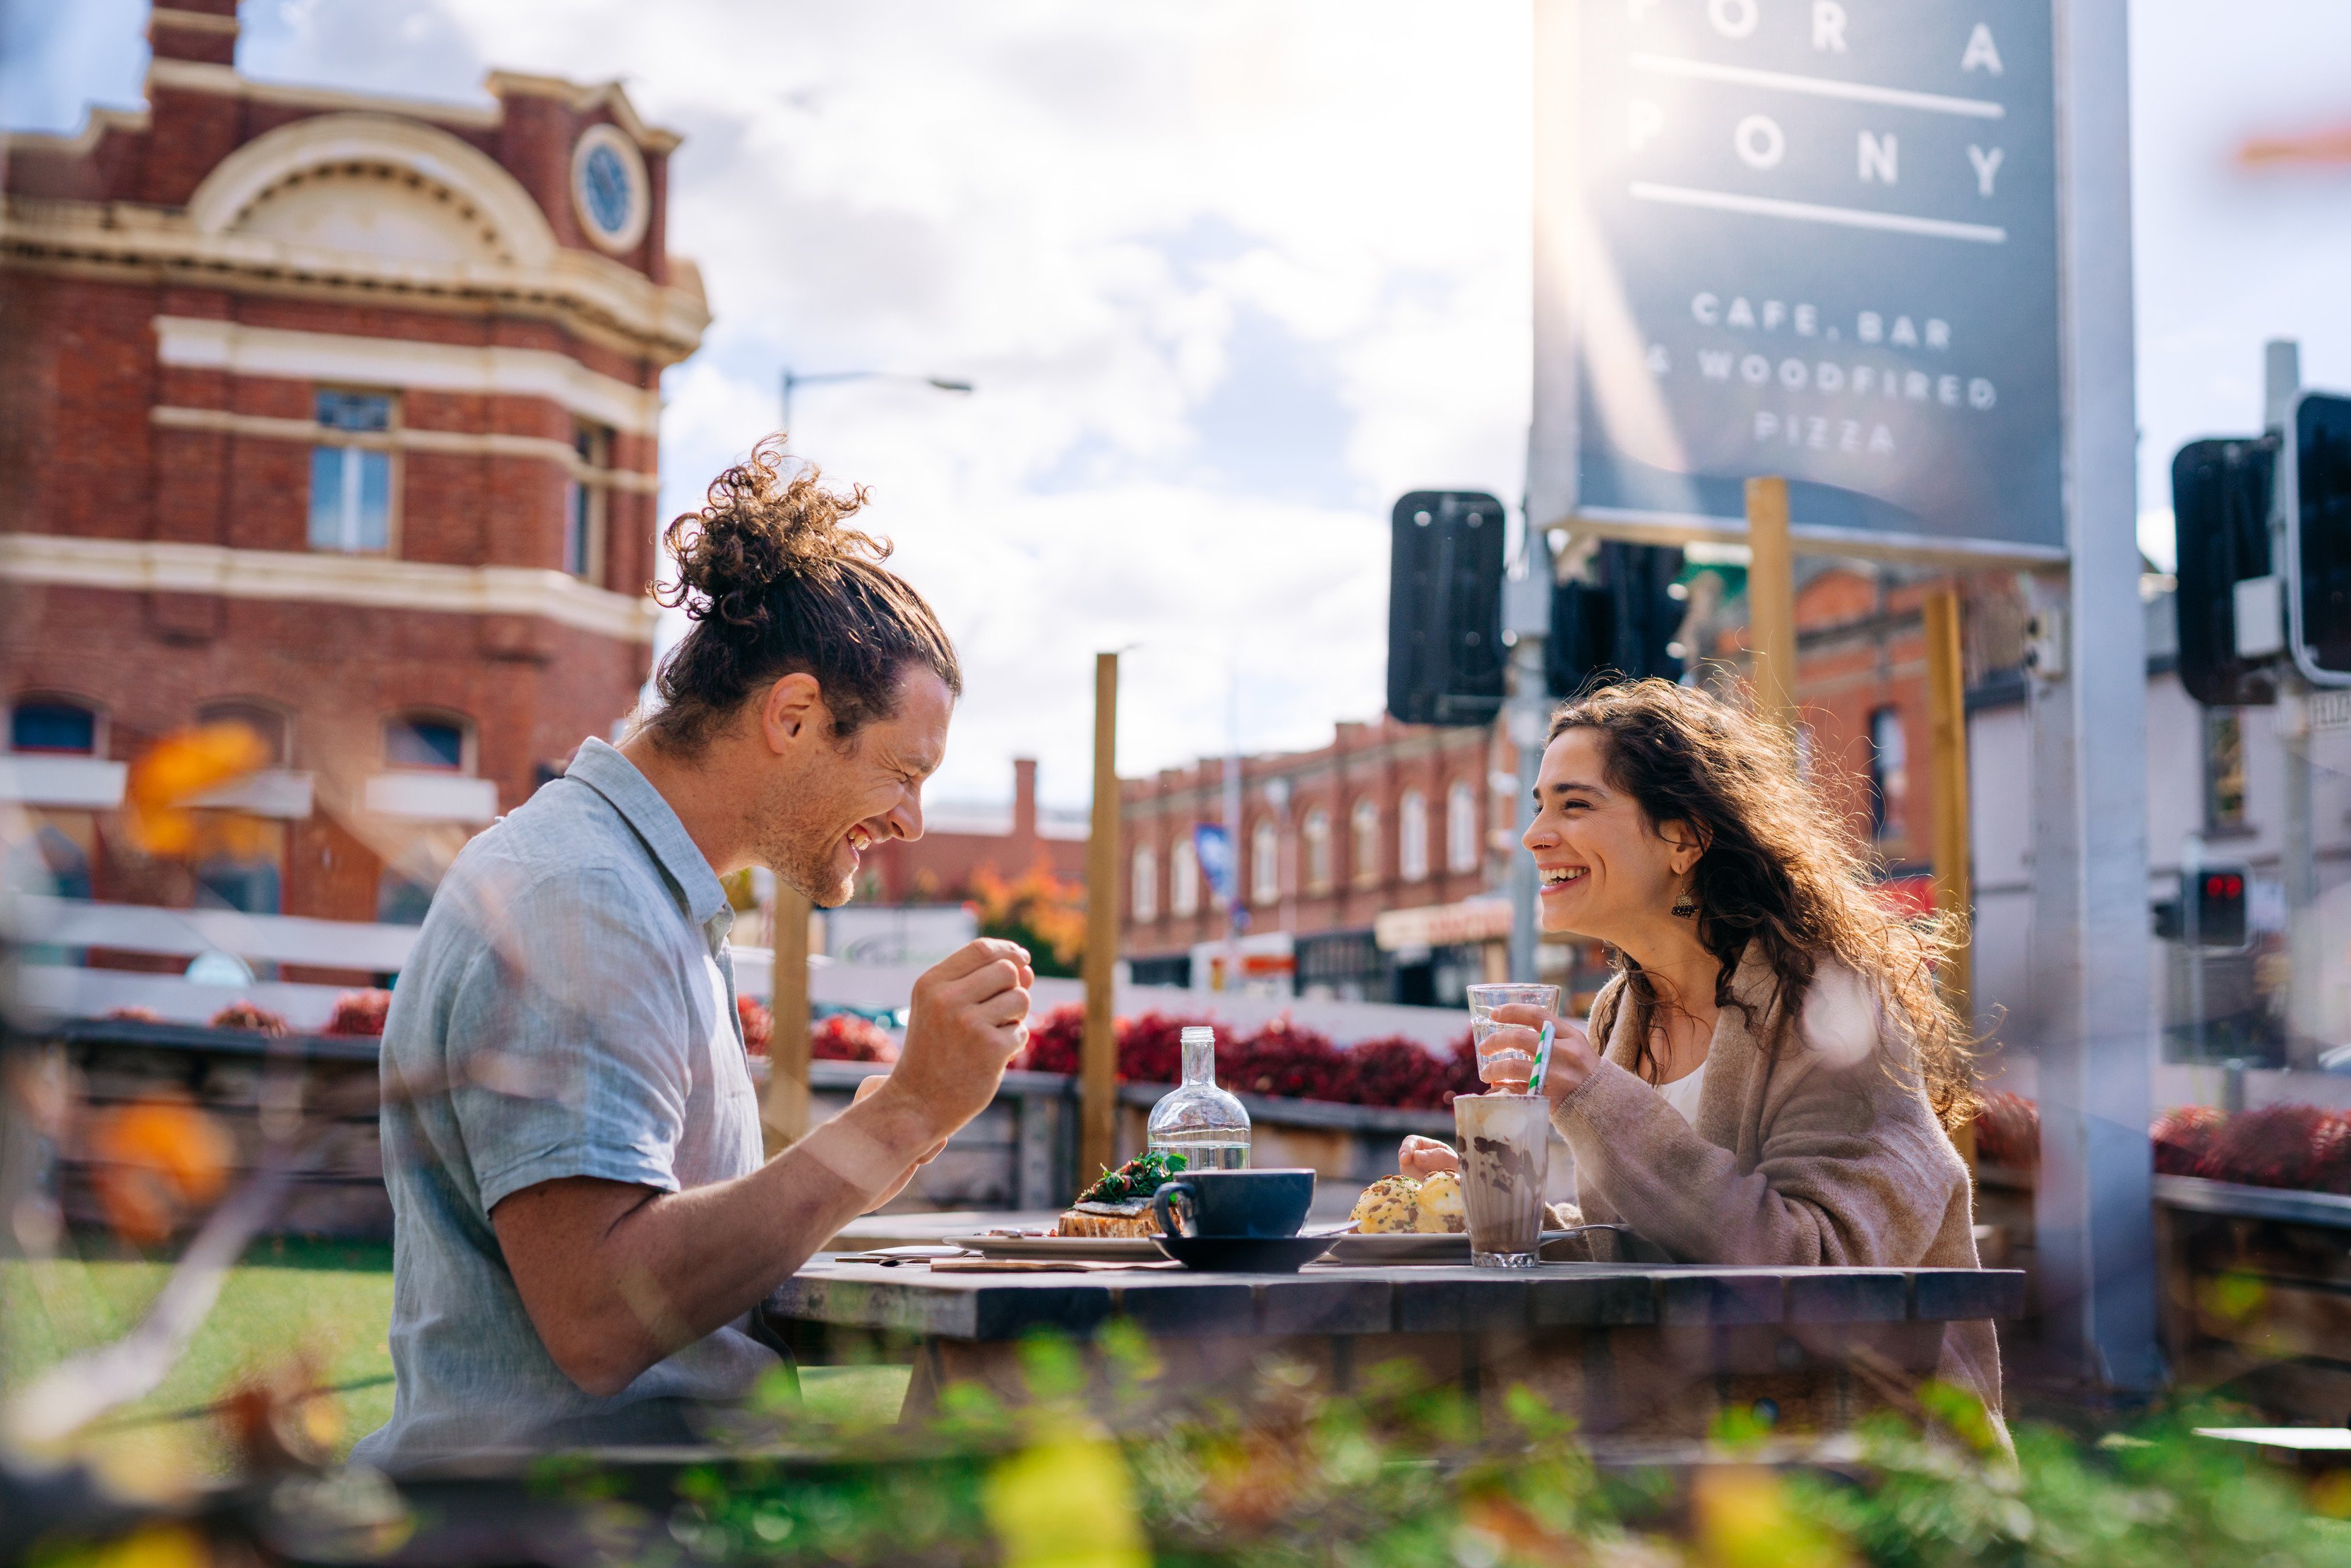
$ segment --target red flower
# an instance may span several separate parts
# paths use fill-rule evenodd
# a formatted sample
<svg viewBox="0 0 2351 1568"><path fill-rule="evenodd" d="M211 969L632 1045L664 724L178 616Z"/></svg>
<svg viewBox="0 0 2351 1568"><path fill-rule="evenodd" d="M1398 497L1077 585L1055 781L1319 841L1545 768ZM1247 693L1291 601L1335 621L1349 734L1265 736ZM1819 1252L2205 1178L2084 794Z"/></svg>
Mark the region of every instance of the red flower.
<svg viewBox="0 0 2351 1568"><path fill-rule="evenodd" d="M383 1034L392 996L390 990L371 988L344 992L339 997L333 1011L322 1032L330 1036L380 1037Z"/></svg>

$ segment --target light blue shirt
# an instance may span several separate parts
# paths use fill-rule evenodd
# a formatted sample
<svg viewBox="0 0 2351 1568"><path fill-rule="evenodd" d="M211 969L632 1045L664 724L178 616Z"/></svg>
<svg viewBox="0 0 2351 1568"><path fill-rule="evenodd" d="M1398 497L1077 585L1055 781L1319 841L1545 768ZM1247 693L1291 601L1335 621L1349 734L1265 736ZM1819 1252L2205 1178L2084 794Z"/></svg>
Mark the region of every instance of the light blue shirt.
<svg viewBox="0 0 2351 1568"><path fill-rule="evenodd" d="M747 1175L762 1161L758 1108L741 1036L726 938L734 915L719 882L666 801L616 748L590 738L567 771L465 847L439 887L391 1006L382 1045L382 1153L395 1217L393 1309L390 1339L397 1385L392 1420L360 1443L353 1459L389 1467L514 1448L690 1441L696 1407L740 1399L778 1360L737 1322L656 1364L615 1396L591 1398L555 1364L528 1317L488 1217L503 1197L550 1179L586 1176L674 1192Z"/></svg>

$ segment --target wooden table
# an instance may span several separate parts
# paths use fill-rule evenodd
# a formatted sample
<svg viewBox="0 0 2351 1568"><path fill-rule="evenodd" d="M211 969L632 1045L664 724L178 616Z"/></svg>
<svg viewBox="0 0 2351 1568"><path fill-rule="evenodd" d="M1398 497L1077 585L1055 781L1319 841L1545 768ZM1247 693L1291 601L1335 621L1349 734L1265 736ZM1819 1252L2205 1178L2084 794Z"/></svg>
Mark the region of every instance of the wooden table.
<svg viewBox="0 0 2351 1568"><path fill-rule="evenodd" d="M1146 1417L1200 1396L1231 1396L1268 1356L1307 1364L1332 1392L1347 1392L1371 1366L1404 1360L1429 1382L1451 1383L1484 1401L1522 1382L1599 1435L1646 1437L1701 1437L1722 1407L1767 1401L1789 1431L1840 1430L1908 1379L1933 1373L1945 1322L2020 1315L2025 1282L2020 1270L1805 1269L1556 1263L1519 1271L1421 1266L1357 1267L1315 1264L1291 1276L1204 1273L1171 1268L1031 1274L933 1273L921 1265L889 1267L820 1255L769 1301L802 1359L820 1364L883 1341L913 1350L914 1371L905 1418L925 1418L949 1382L974 1381L1009 1403L1026 1399L1018 1342L1041 1331L1085 1342L1121 1319L1146 1334L1164 1368Z"/></svg>

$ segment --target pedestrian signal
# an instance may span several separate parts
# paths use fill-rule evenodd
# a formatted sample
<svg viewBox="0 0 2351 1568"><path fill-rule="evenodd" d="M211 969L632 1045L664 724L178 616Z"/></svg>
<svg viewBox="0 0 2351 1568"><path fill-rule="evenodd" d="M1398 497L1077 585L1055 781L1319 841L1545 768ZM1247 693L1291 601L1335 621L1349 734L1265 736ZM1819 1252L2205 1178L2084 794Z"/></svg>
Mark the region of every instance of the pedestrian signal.
<svg viewBox="0 0 2351 1568"><path fill-rule="evenodd" d="M1506 512L1497 498L1480 492L1415 492L1399 498L1393 510L1387 702L1390 715L1401 722L1479 727L1493 722L1505 693L1506 663L1501 623Z"/></svg>
<svg viewBox="0 0 2351 1568"><path fill-rule="evenodd" d="M2242 948L2248 942L2247 900L2248 873L2243 866L2208 866L2182 872L2183 940L2205 948Z"/></svg>

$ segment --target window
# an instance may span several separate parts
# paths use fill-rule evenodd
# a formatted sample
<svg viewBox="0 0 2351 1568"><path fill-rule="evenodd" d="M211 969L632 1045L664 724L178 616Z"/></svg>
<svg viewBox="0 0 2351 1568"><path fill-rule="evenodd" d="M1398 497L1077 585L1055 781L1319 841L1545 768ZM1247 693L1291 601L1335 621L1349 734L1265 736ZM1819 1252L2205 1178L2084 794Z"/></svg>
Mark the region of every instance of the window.
<svg viewBox="0 0 2351 1568"><path fill-rule="evenodd" d="M576 469L566 488L563 570L569 574L601 585L603 576L606 488ZM609 466L610 431L585 423L575 426L574 449L582 469L601 471Z"/></svg>
<svg viewBox="0 0 2351 1568"><path fill-rule="evenodd" d="M1189 917L1196 914L1199 906L1200 882L1198 862L1189 831L1175 841L1170 852L1170 913L1178 917Z"/></svg>
<svg viewBox="0 0 2351 1568"><path fill-rule="evenodd" d="M1251 899L1259 905L1269 905L1277 903L1280 894L1280 841L1279 828L1271 818L1261 818L1252 829L1250 858Z"/></svg>
<svg viewBox="0 0 2351 1568"><path fill-rule="evenodd" d="M352 438L386 437L392 427L392 400L386 394L319 390L316 396L316 413L322 441L312 450L308 537L312 549L349 553L383 553L389 550L392 458L387 438L371 441Z"/></svg>
<svg viewBox="0 0 2351 1568"><path fill-rule="evenodd" d="M409 715L389 719L384 727L384 754L386 765L392 768L456 772L468 772L465 727L458 721L428 716Z"/></svg>
<svg viewBox="0 0 2351 1568"><path fill-rule="evenodd" d="M1376 884L1381 877L1381 814L1375 801L1365 799L1358 800L1353 810L1351 820L1353 874L1354 883L1360 886Z"/></svg>
<svg viewBox="0 0 2351 1568"><path fill-rule="evenodd" d="M10 709L9 750L22 752L92 756L97 752L98 719L93 709L68 700L49 698L29 698L17 700Z"/></svg>
<svg viewBox="0 0 2351 1568"><path fill-rule="evenodd" d="M1402 798L1399 811L1398 870L1403 880L1415 882L1425 880L1429 873L1428 847L1428 823L1426 799L1419 791L1409 791Z"/></svg>
<svg viewBox="0 0 2351 1568"><path fill-rule="evenodd" d="M205 861L197 865L198 907L223 907L251 915L276 915L281 912L281 880L278 867L273 860L260 856L246 858L225 856Z"/></svg>
<svg viewBox="0 0 2351 1568"><path fill-rule="evenodd" d="M198 722L204 726L235 725L246 728L263 743L267 767L284 767L288 754L287 719L282 712L256 702L227 701L205 705L198 709Z"/></svg>
<svg viewBox="0 0 2351 1568"><path fill-rule="evenodd" d="M1157 857L1155 850L1149 845L1141 845L1134 851L1131 874L1131 895L1134 921L1147 924L1155 918L1157 895L1156 885Z"/></svg>
<svg viewBox="0 0 2351 1568"><path fill-rule="evenodd" d="M1332 884L1331 821L1328 813L1318 808L1307 814L1301 830L1304 855L1304 879L1307 892L1316 894L1328 894Z"/></svg>
<svg viewBox="0 0 2351 1568"><path fill-rule="evenodd" d="M1899 710L1892 706L1873 710L1868 725L1871 747L1869 779L1872 834L1875 839L1887 838L1900 832L1900 808L1907 790L1907 745Z"/></svg>
<svg viewBox="0 0 2351 1568"><path fill-rule="evenodd" d="M1447 862L1448 870L1457 873L1474 871L1479 861L1475 789L1469 782L1458 780L1449 786L1447 797Z"/></svg>
<svg viewBox="0 0 2351 1568"><path fill-rule="evenodd" d="M2205 817L2207 831L2233 831L2244 829L2246 815L2245 760L2241 713L2233 707L2204 709L2204 755Z"/></svg>
<svg viewBox="0 0 2351 1568"><path fill-rule="evenodd" d="M376 920L384 925L422 925L435 888L433 883L398 868L386 868L379 879Z"/></svg>

